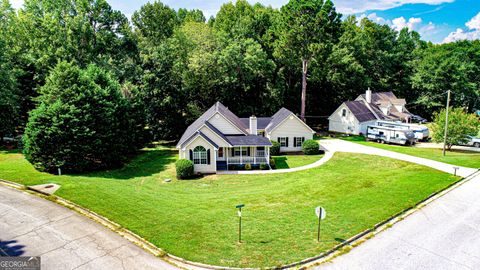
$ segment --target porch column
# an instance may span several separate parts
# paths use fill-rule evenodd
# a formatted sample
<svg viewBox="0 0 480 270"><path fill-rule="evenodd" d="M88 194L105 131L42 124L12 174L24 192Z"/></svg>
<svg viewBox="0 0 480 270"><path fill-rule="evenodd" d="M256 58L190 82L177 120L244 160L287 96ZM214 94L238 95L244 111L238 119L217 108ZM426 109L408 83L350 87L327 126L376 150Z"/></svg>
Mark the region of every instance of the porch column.
<svg viewBox="0 0 480 270"><path fill-rule="evenodd" d="M265 155L267 160L266 161L268 165L269 163L269 156L270 158L269 151L270 147L266 147L265 150L266 148L266 155Z"/></svg>
<svg viewBox="0 0 480 270"><path fill-rule="evenodd" d="M229 159L229 151L230 149L226 147L224 149L224 154L226 159L227 169L228 171Z"/></svg>
<svg viewBox="0 0 480 270"><path fill-rule="evenodd" d="M256 164L256 157L257 147L253 147L254 160L254 164Z"/></svg>
<svg viewBox="0 0 480 270"><path fill-rule="evenodd" d="M240 146L240 164L243 164L242 153L242 146Z"/></svg>

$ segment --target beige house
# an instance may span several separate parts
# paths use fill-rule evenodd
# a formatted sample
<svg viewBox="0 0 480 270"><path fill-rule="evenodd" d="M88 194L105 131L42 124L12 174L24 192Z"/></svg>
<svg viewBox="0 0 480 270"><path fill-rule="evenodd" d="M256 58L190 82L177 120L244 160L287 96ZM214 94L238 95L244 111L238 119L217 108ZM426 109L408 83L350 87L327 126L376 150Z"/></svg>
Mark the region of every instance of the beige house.
<svg viewBox="0 0 480 270"><path fill-rule="evenodd" d="M341 104L337 109L329 118L329 131L356 135L365 134L368 126L375 125L378 120L400 122L409 122L413 116L406 108L406 103L405 99L399 99L391 92L372 93L372 92L369 88L365 94L360 95L353 101L348 101Z"/></svg>
<svg viewBox="0 0 480 270"><path fill-rule="evenodd" d="M278 141L281 145L280 152L301 151L301 147L304 141L313 138L314 131L293 113L285 108L280 109L273 117L259 117L239 118L221 103L217 102L193 123L186 130L177 145L179 152L179 157L193 161L196 172L205 173L215 173L219 170L227 170L229 165L239 165L250 164L255 167L261 164L269 165L270 156L269 149L272 145L270 140Z"/></svg>

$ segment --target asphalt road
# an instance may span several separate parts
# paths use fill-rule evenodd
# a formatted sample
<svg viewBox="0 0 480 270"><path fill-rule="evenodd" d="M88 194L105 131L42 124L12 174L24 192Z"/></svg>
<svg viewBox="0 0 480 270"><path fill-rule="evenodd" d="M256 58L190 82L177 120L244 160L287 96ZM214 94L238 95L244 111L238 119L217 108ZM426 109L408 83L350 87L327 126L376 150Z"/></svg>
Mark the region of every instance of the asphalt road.
<svg viewBox="0 0 480 270"><path fill-rule="evenodd" d="M348 253L336 258L331 262L315 267L316 270L348 270L352 269L359 270L387 270L392 269L397 270L401 269L416 270L445 270L480 269L480 175L476 177L441 197L385 231L368 240L359 246L354 248Z"/></svg>
<svg viewBox="0 0 480 270"><path fill-rule="evenodd" d="M41 262L42 270L95 269L123 269L127 270L134 269L178 269L138 247L132 243L101 225L75 212L47 200L10 188L0 185L0 256L41 256Z"/></svg>

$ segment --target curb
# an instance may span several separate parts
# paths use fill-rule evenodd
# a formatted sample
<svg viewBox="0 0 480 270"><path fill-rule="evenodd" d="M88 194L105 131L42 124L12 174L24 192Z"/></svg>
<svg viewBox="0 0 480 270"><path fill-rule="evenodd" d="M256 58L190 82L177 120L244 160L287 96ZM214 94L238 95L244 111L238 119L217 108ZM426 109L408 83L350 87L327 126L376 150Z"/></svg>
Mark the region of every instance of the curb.
<svg viewBox="0 0 480 270"><path fill-rule="evenodd" d="M381 222L376 224L370 229L365 230L328 250L316 256L282 266L272 267L266 267L261 269L304 269L324 263L344 253L343 247L356 247L373 236L389 228L393 225L419 210L423 207L434 201L467 182L479 173L480 169L466 177L462 178L443 189L433 193L429 196L413 206L402 211ZM202 269L219 270L252 270L261 268L244 268L226 267L211 265L189 261L166 252L156 246L138 235L124 228L120 225L88 209L55 195L48 196L32 190L28 190L30 194L34 194L45 199L47 199L77 212L97 222L115 232L134 244L140 247L156 256L161 258L174 266L186 269L193 269L198 270ZM27 192L27 187L23 185L6 180L0 179L0 183L7 186Z"/></svg>

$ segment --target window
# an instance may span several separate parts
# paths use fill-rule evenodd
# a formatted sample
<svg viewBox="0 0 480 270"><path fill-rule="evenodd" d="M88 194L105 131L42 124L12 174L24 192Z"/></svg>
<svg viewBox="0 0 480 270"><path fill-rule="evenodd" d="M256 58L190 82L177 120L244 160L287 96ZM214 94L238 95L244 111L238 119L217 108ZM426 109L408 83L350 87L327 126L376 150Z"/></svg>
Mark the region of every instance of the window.
<svg viewBox="0 0 480 270"><path fill-rule="evenodd" d="M278 142L279 142L281 147L288 147L288 137L280 137L278 138Z"/></svg>
<svg viewBox="0 0 480 270"><path fill-rule="evenodd" d="M256 150L256 156L265 156L265 147L257 147Z"/></svg>
<svg viewBox="0 0 480 270"><path fill-rule="evenodd" d="M342 111L342 117L346 117L347 111L348 110L344 109Z"/></svg>
<svg viewBox="0 0 480 270"><path fill-rule="evenodd" d="M194 164L208 164L207 156L207 152L205 148L202 146L198 146L194 148L193 153L193 160Z"/></svg>
<svg viewBox="0 0 480 270"><path fill-rule="evenodd" d="M247 156L247 148L245 147L241 148L239 147L235 147L234 150L234 156L238 156L242 155L243 156Z"/></svg>
<svg viewBox="0 0 480 270"><path fill-rule="evenodd" d="M223 152L224 154L223 147L220 147L218 151L218 157L223 158L223 154L224 156Z"/></svg>
<svg viewBox="0 0 480 270"><path fill-rule="evenodd" d="M258 131L258 135L261 136L265 137L263 136L265 136L265 132L263 131Z"/></svg>
<svg viewBox="0 0 480 270"><path fill-rule="evenodd" d="M301 147L302 145L305 140L305 138L303 137L294 137L294 147Z"/></svg>

